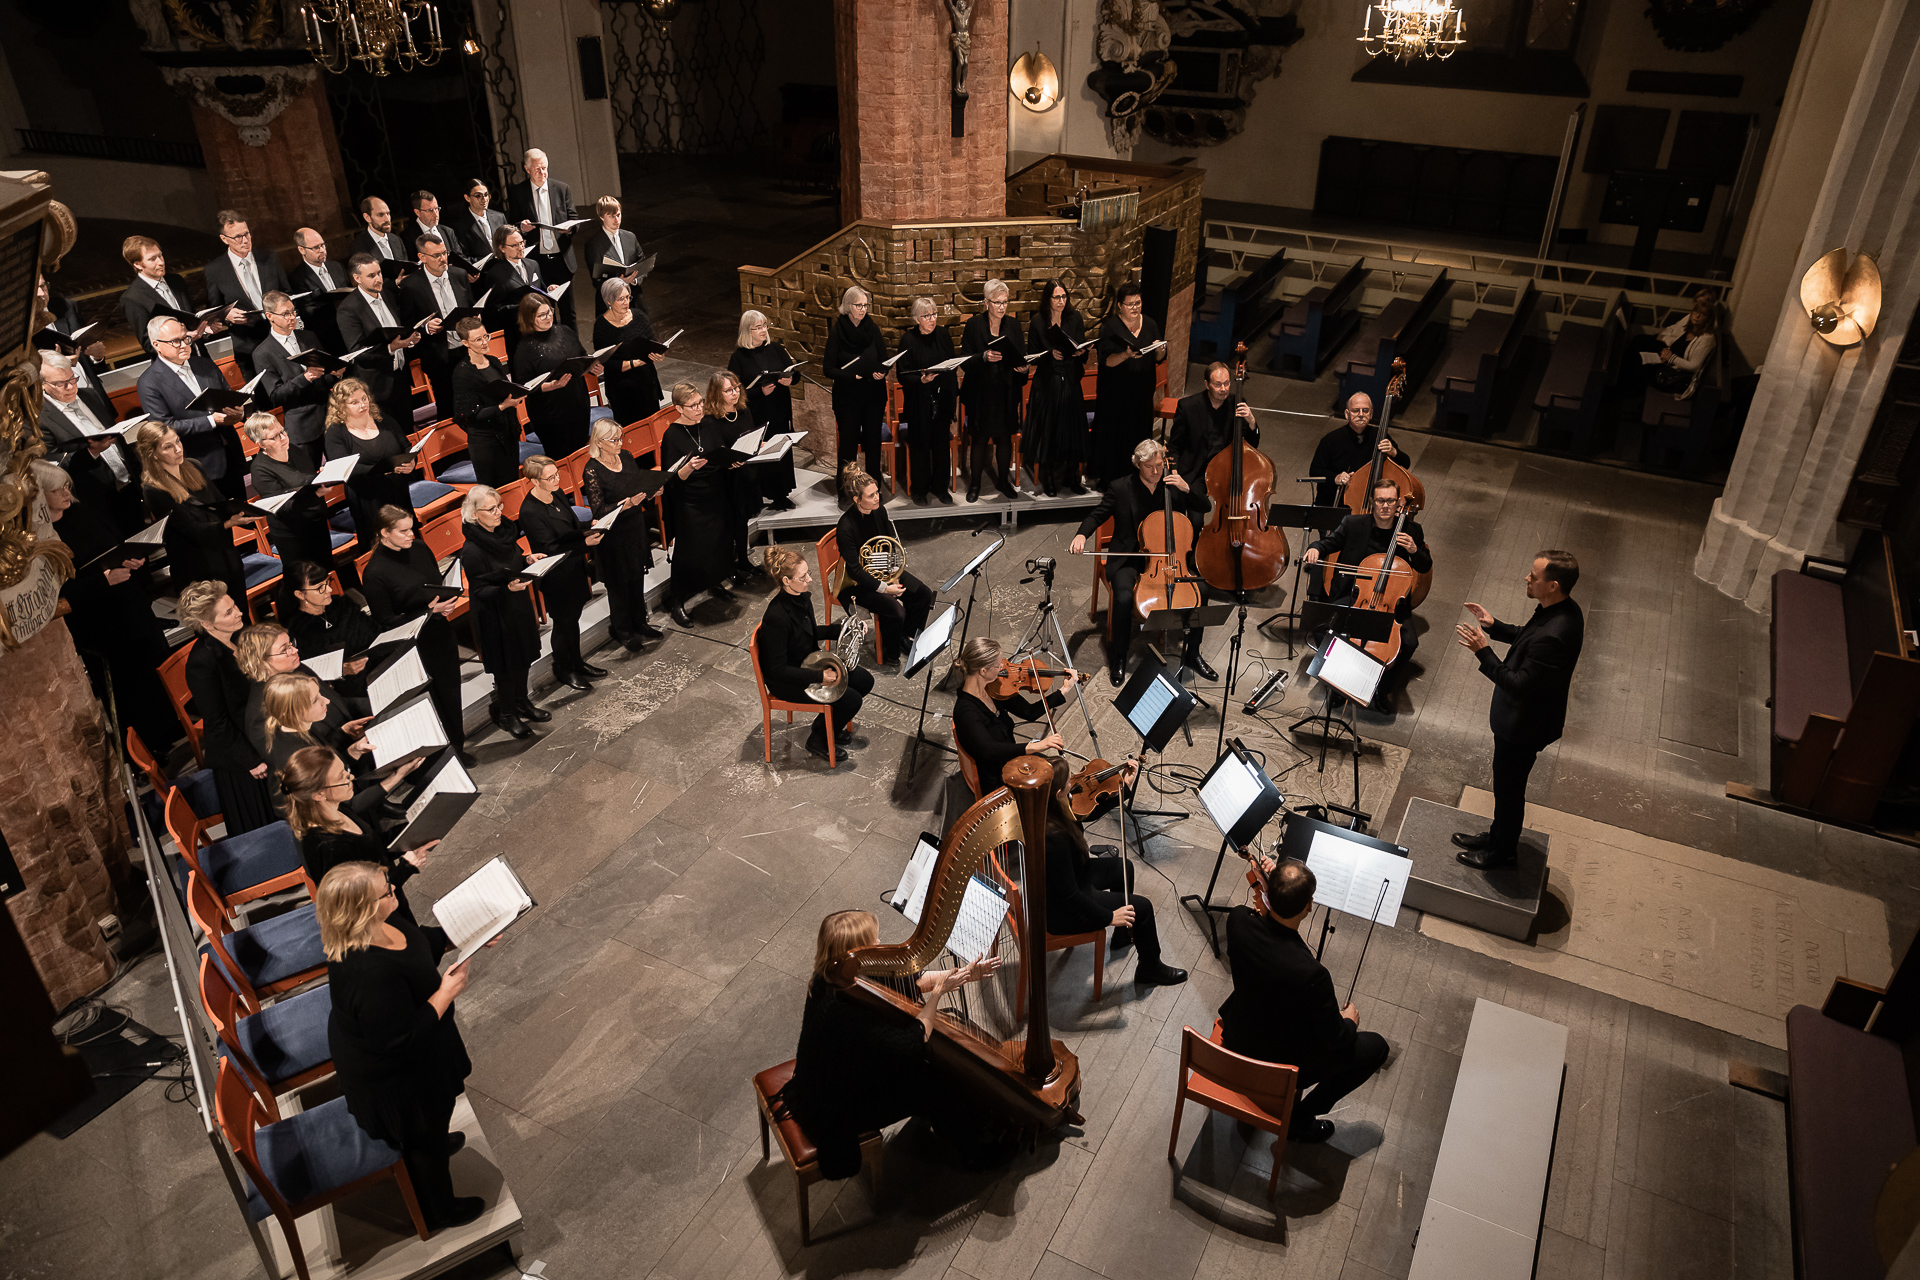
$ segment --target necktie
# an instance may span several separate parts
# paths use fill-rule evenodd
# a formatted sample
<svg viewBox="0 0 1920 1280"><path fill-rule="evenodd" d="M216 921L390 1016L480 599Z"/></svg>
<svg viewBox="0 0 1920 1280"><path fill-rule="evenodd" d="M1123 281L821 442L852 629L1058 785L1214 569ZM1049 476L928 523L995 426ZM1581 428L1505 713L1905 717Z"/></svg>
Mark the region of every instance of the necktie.
<svg viewBox="0 0 1920 1280"><path fill-rule="evenodd" d="M434 296L439 315L443 318L452 312L456 307L449 279L446 275L434 276L428 272L429 283Z"/></svg>
<svg viewBox="0 0 1920 1280"><path fill-rule="evenodd" d="M615 232L610 239L610 247L612 255L621 265L626 265L627 260L621 246L621 233Z"/></svg>
<svg viewBox="0 0 1920 1280"><path fill-rule="evenodd" d="M155 290L168 306L177 310L181 309L180 304L168 285L163 281L152 282Z"/></svg>
<svg viewBox="0 0 1920 1280"><path fill-rule="evenodd" d="M394 317L381 295L370 295L368 299L370 307L379 323L385 327L398 327ZM392 353L394 370L399 371L404 367L407 359L406 353L404 349Z"/></svg>
<svg viewBox="0 0 1920 1280"><path fill-rule="evenodd" d="M72 402L61 406L75 425L82 428L104 429L105 426L83 401L77 398ZM116 488L125 486L131 479L131 475L115 441L100 456L115 476Z"/></svg>
<svg viewBox="0 0 1920 1280"><path fill-rule="evenodd" d="M536 221L544 223L551 223L552 217L547 187L543 185L534 190ZM557 254L557 244L553 233L544 229L540 230L539 252L548 255Z"/></svg>
<svg viewBox="0 0 1920 1280"><path fill-rule="evenodd" d="M376 232L372 238L381 258L392 260L393 256L387 237Z"/></svg>
<svg viewBox="0 0 1920 1280"><path fill-rule="evenodd" d="M239 278L251 306L257 309L263 305L255 265L250 257L238 259Z"/></svg>
<svg viewBox="0 0 1920 1280"><path fill-rule="evenodd" d="M188 365L184 363L176 364L169 362L174 371L181 379L193 396L198 396L202 389Z"/></svg>

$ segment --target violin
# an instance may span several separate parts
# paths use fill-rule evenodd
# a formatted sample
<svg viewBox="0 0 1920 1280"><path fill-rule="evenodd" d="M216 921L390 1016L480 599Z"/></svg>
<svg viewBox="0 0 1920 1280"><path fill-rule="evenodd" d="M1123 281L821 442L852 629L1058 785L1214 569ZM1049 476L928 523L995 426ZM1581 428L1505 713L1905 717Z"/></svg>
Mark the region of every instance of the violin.
<svg viewBox="0 0 1920 1280"><path fill-rule="evenodd" d="M1163 510L1149 515L1141 521L1138 534L1142 549L1149 557L1147 567L1140 573L1135 590L1135 609L1143 621L1159 609L1191 609L1200 607L1203 602L1199 586L1188 578L1186 569L1193 546L1192 523L1183 516L1176 520L1172 505L1172 487L1163 476L1161 483Z"/></svg>
<svg viewBox="0 0 1920 1280"><path fill-rule="evenodd" d="M1234 384L1228 399L1232 432L1230 444L1209 461L1205 475L1205 488L1215 507L1212 519L1195 543L1194 567L1207 584L1221 591L1236 593L1261 590L1273 584L1286 567L1291 553L1283 531L1268 526L1267 515L1274 482L1273 462L1243 439L1243 421L1237 411L1241 401L1236 389L1245 369L1246 346L1238 343L1233 371Z"/></svg>
<svg viewBox="0 0 1920 1280"><path fill-rule="evenodd" d="M1130 756L1117 766L1099 758L1091 759L1069 779L1067 790L1068 804L1077 818L1084 822L1109 800L1118 801L1124 785L1124 774L1129 764L1134 763L1136 758Z"/></svg>
<svg viewBox="0 0 1920 1280"><path fill-rule="evenodd" d="M1425 509L1426 495L1423 485L1413 473L1377 449L1367 473L1354 472L1349 479L1341 501L1355 514L1370 513L1374 486L1388 480L1395 482L1400 489L1402 511L1409 516L1417 515ZM1385 439L1395 400L1404 390L1407 374L1405 358L1396 357L1392 363L1393 373L1387 385L1376 439ZM1417 608L1426 598L1432 582L1431 572L1418 575L1410 594L1411 607Z"/></svg>
<svg viewBox="0 0 1920 1280"><path fill-rule="evenodd" d="M999 672L987 678L985 682L988 694L997 701L1003 701L1021 692L1029 690L1039 691L1044 683L1052 678L1075 674L1084 682L1093 679L1088 673L1041 667L1039 656L1004 663Z"/></svg>

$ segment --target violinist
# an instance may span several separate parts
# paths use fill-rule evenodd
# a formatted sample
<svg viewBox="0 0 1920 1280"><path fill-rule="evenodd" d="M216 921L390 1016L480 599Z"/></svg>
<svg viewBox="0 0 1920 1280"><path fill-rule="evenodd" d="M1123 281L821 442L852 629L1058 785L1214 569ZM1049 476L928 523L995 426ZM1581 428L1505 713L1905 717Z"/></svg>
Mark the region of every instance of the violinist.
<svg viewBox="0 0 1920 1280"><path fill-rule="evenodd" d="M1055 762L1046 823L1046 931L1060 935L1085 933L1113 926L1112 947L1117 950L1131 943L1137 948L1138 961L1133 981L1142 986L1173 986L1187 981L1187 971L1163 964L1151 900L1133 891L1132 866L1119 856L1094 856L1080 822L1066 800L1070 773L1064 762ZM1138 765L1128 761L1125 775L1126 785L1133 785Z"/></svg>
<svg viewBox="0 0 1920 1280"><path fill-rule="evenodd" d="M1378 451L1397 463L1406 463L1405 455L1373 426L1374 407L1371 397L1363 392L1356 392L1347 400L1344 424L1327 433L1317 445L1308 473L1321 479L1315 490L1315 504L1322 506L1341 505L1341 495L1354 472L1370 468L1373 454Z"/></svg>
<svg viewBox="0 0 1920 1280"><path fill-rule="evenodd" d="M1013 716L1031 723L1066 702L1066 693L1077 685L1077 673L1067 672L1059 689L1047 693L1039 704L1022 694L996 700L988 687L991 680L1004 674L1007 664L1001 644L992 638L975 636L964 645L957 663L964 680L956 699L953 714L955 735L961 749L973 760L982 783L999 779L1006 764L1022 755L1062 750L1065 744L1057 731L1025 742L1014 735Z"/></svg>
<svg viewBox="0 0 1920 1280"><path fill-rule="evenodd" d="M1114 523L1114 534L1106 550L1122 555L1107 562L1107 581L1113 594L1112 631L1108 653L1110 682L1117 688L1124 684L1126 666L1138 621L1134 603L1135 586L1147 561L1129 553L1141 552L1140 527L1146 518L1162 509L1162 482L1178 491L1174 501L1175 515L1188 514L1196 496L1179 471L1169 469L1167 449L1158 442L1150 439L1141 441L1131 452L1135 473L1111 482L1098 505L1082 520L1070 545L1071 555L1085 552L1089 538L1110 517ZM1183 658L1184 664L1209 681L1219 677L1200 655L1203 628L1189 630Z"/></svg>
<svg viewBox="0 0 1920 1280"><path fill-rule="evenodd" d="M1312 570L1325 556L1337 554L1340 565L1359 565L1369 556L1384 553L1391 541L1397 548L1396 560L1418 575L1432 569L1432 558L1419 523L1409 516L1396 537L1393 531L1404 502L1397 482L1384 478L1374 488L1369 512L1347 515L1332 532L1309 546L1302 556L1302 564ZM1332 592L1324 590L1325 574L1316 570L1309 575L1309 596L1340 605L1350 605L1358 597L1358 587L1353 576L1336 574ZM1401 670L1417 648L1417 639L1411 626L1402 626L1400 649L1392 669ZM1403 597L1399 606L1401 623L1411 619L1411 602ZM1391 670L1381 683L1382 693L1392 675Z"/></svg>
<svg viewBox="0 0 1920 1280"><path fill-rule="evenodd" d="M1211 459L1232 442L1233 418L1240 418L1243 439L1247 444L1258 447L1259 433L1251 406L1232 391L1233 372L1224 362L1213 362L1207 369L1205 389L1181 399L1169 430L1168 445L1177 471L1185 476L1204 477Z"/></svg>

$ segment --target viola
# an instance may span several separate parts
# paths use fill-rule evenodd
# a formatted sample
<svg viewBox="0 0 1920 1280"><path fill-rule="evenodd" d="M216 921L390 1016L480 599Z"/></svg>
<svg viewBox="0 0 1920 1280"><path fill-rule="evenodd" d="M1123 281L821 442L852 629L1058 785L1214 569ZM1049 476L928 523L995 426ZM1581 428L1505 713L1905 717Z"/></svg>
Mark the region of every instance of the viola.
<svg viewBox="0 0 1920 1280"><path fill-rule="evenodd" d="M1098 758L1091 759L1068 780L1067 800L1076 817L1084 822L1109 800L1118 801L1124 785L1124 773L1134 758L1130 757L1116 766Z"/></svg>
<svg viewBox="0 0 1920 1280"><path fill-rule="evenodd" d="M1424 486L1414 474L1385 454L1376 450L1367 473L1356 472L1351 475L1342 498L1349 510L1357 514L1370 513L1374 487L1388 479L1399 486L1402 511L1411 517L1425 510L1426 497ZM1377 439L1385 439L1395 401L1404 389L1407 373L1404 358L1396 358L1392 363L1393 374L1388 383L1384 397ZM1433 581L1429 572L1418 575L1410 593L1410 605L1416 609L1425 599Z"/></svg>
<svg viewBox="0 0 1920 1280"><path fill-rule="evenodd" d="M1272 461L1244 440L1243 419L1238 415L1239 396L1231 392L1227 403L1231 412L1232 437L1229 445L1209 461L1205 476L1206 491L1214 504L1214 515L1195 543L1194 564L1200 576L1216 590L1235 593L1263 590L1276 580L1288 564L1290 549L1283 531L1268 526L1267 517L1275 475ZM1238 346L1234 374L1235 384L1244 370L1245 344Z"/></svg>
<svg viewBox="0 0 1920 1280"><path fill-rule="evenodd" d="M987 678L985 683L988 694L996 700L1004 700L1024 691L1039 691L1045 682L1055 677L1077 674L1083 682L1092 679L1087 673L1041 667L1039 656L1004 663L999 672Z"/></svg>
<svg viewBox="0 0 1920 1280"><path fill-rule="evenodd" d="M1142 519L1138 532L1140 545L1149 558L1135 587L1135 608L1143 621L1156 609L1197 609L1203 602L1199 586L1188 579L1186 570L1193 547L1192 523L1182 515L1176 519L1172 505L1172 486L1162 479L1163 509Z"/></svg>

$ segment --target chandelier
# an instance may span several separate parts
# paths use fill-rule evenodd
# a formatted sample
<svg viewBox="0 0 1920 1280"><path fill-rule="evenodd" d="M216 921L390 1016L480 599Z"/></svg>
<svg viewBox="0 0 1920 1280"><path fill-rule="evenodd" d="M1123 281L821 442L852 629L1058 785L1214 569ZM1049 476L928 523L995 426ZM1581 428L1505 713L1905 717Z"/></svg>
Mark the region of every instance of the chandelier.
<svg viewBox="0 0 1920 1280"><path fill-rule="evenodd" d="M344 73L354 59L375 76L387 75L389 61L402 72L436 64L447 49L442 41L439 13L429 0L313 0L299 9L303 43L317 64L332 74ZM418 24L423 39L416 41L414 25Z"/></svg>
<svg viewBox="0 0 1920 1280"><path fill-rule="evenodd" d="M1402 62L1417 58L1446 59L1462 45L1463 11L1446 0L1379 0L1367 7L1362 36L1357 38L1369 56L1389 55ZM1376 13L1381 24L1378 31L1373 26Z"/></svg>

